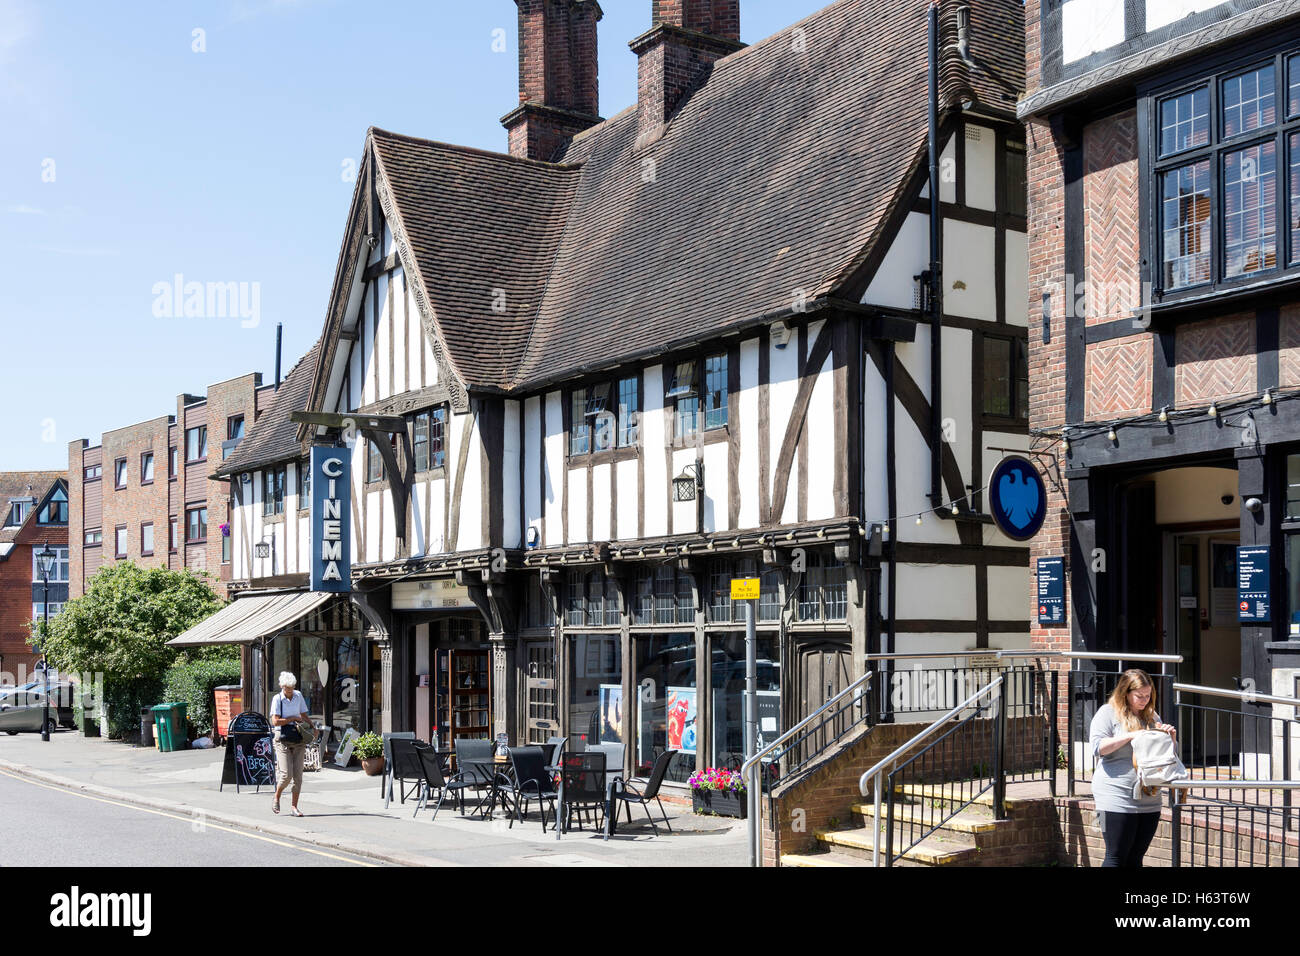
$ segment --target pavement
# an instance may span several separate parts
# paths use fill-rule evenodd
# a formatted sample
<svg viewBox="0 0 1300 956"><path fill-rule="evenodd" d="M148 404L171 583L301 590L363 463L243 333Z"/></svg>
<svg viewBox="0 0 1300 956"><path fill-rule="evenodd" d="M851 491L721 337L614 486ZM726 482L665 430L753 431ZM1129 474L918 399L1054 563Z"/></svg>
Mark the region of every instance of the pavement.
<svg viewBox="0 0 1300 956"><path fill-rule="evenodd" d="M748 858L745 821L692 815L689 805L664 801L674 833L670 835L660 822L657 838L639 808L633 808L634 824L620 822L618 832L607 841L591 829L570 831L558 840L550 827L543 836L536 811L512 828L501 810L489 821L459 814L449 798L434 822L430 808L413 817L414 801L384 808L379 777L367 777L358 767L325 769L305 774L300 806L306 817L289 816L289 792L284 793L281 815L271 813L272 790L220 788L223 748L166 753L61 729L47 744L36 734L0 735L0 770L32 787L52 787L180 817L197 827L212 824L401 866L745 866ZM15 835L4 832L22 818L7 813L0 820L0 846L7 846Z"/></svg>

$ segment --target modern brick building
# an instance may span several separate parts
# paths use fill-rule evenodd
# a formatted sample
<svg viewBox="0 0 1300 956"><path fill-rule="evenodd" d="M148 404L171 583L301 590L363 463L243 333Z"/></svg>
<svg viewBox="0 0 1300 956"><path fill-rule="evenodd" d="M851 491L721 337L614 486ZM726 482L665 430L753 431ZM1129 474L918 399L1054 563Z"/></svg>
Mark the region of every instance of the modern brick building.
<svg viewBox="0 0 1300 956"><path fill-rule="evenodd" d="M260 374L253 373L210 386L206 396L178 395L174 413L104 433L97 445L83 438L70 443L68 493L70 505L70 596L83 595L88 581L103 564L128 559L147 567L187 568L210 573L214 587L223 597L230 574L229 538L220 529L229 522L229 481L210 481L209 474L235 447L273 391L273 386L262 386Z"/></svg>
<svg viewBox="0 0 1300 956"><path fill-rule="evenodd" d="M1050 476L1051 517L1033 545L1034 558L1065 556L1069 591L1064 626L1033 628L1034 642L1059 649L1182 654L1177 676L1185 682L1295 694L1300 662L1300 418L1300 234L1300 18L1293 4L1257 0L1217 3L1200 0L1028 0L1026 6L1028 79L1019 114L1027 124L1030 258L1030 424L1035 446ZM1238 592L1239 576L1254 561L1254 596Z"/></svg>
<svg viewBox="0 0 1300 956"><path fill-rule="evenodd" d="M22 682L27 678L39 657L28 644L31 622L43 618L45 594L34 553L48 545L57 555L49 579L49 611L52 618L68 599L69 578L68 543L68 490L64 473L52 471L0 472L0 650L0 682Z"/></svg>

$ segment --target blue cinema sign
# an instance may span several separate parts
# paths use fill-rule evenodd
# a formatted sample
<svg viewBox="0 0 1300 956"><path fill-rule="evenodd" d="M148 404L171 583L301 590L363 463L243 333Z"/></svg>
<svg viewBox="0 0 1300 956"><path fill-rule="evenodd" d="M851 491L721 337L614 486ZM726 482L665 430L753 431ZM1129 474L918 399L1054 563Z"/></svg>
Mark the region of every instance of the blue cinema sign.
<svg viewBox="0 0 1300 956"><path fill-rule="evenodd" d="M350 529L351 449L346 447L312 446L310 459L311 489L310 519L312 556L309 587L312 591L347 592L351 590L350 564L351 548Z"/></svg>

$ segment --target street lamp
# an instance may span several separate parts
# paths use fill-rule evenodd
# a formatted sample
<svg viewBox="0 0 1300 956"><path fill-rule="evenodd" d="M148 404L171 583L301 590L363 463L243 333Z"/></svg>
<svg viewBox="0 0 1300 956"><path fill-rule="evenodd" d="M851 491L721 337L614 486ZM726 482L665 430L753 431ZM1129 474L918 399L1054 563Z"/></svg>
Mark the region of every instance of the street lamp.
<svg viewBox="0 0 1300 956"><path fill-rule="evenodd" d="M36 553L36 558L43 585L43 612L42 645L37 649L41 652L44 678L44 706L41 739L46 742L50 741L49 724L49 673L48 662L45 657L44 643L48 638L48 594L49 574L56 555L46 541L42 550Z"/></svg>

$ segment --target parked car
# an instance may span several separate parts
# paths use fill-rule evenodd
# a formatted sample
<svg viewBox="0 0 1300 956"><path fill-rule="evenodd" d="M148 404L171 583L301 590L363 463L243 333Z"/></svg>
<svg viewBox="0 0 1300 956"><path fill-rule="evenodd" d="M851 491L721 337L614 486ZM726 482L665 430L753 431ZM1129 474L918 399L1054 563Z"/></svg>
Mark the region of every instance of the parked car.
<svg viewBox="0 0 1300 956"><path fill-rule="evenodd" d="M19 688L9 688L0 698L0 731L13 735L23 731L41 731L45 710L44 681L24 685ZM72 704L76 697L76 686L72 681L51 681L49 686L50 700L50 729L52 733L60 727L75 728L75 718Z"/></svg>

